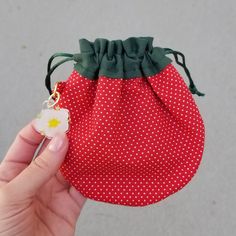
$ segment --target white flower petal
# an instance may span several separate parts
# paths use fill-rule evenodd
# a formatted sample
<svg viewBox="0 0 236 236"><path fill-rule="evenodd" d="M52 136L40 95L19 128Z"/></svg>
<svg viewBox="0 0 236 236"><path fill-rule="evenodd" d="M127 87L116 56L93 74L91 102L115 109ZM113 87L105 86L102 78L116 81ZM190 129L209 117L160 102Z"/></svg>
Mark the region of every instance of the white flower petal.
<svg viewBox="0 0 236 236"><path fill-rule="evenodd" d="M52 138L56 133L61 132L67 132L69 128L68 120L69 116L69 110L63 108L59 110L51 109L43 109L40 114L40 116L36 118L35 125L36 130L37 130L42 133L42 131L46 137ZM50 127L49 125L49 121L51 125Z"/></svg>

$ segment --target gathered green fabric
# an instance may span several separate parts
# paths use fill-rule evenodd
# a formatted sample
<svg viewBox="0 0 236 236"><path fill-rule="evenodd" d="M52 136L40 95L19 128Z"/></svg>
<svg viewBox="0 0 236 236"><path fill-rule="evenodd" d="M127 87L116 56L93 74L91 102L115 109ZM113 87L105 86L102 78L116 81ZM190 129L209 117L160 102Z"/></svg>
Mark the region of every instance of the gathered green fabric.
<svg viewBox="0 0 236 236"><path fill-rule="evenodd" d="M78 62L74 65L74 69L83 76L89 79L96 79L100 76L105 76L113 78L120 78L127 79L135 77L150 76L157 74L167 65L172 61L170 58L166 57L163 48L157 47L153 47L153 37L131 37L125 40L113 40L109 41L108 39L98 38L93 42L83 38L79 40L81 54L77 54L75 58Z"/></svg>
<svg viewBox="0 0 236 236"><path fill-rule="evenodd" d="M80 53L75 53L75 54L60 52L52 55L48 62L47 73L45 80L45 85L48 90L50 95L52 94L51 87L51 75L56 68L62 64L69 61L74 61L74 68L79 74L88 79L95 80L99 78L99 76L105 76L111 78L117 78L128 79L136 77L146 77L155 75L173 61L165 55L171 54L173 55L177 64L183 67L190 83L189 88L190 92L199 96L204 96L205 94L198 91L192 79L185 62L185 56L180 52L169 48L153 47L153 37L130 37L125 40L110 40L103 38L96 38L94 42L92 42L84 38L79 39L80 49ZM52 66L52 61L58 57L65 57L65 58ZM182 61L179 60L178 56L182 57Z"/></svg>

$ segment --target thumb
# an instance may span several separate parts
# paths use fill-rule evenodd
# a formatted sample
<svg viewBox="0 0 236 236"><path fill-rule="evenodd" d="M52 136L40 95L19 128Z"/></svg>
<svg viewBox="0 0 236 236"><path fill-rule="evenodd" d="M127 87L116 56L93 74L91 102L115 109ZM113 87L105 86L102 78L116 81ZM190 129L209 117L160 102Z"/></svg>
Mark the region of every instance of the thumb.
<svg viewBox="0 0 236 236"><path fill-rule="evenodd" d="M47 146L39 156L33 160L28 167L24 169L21 173L10 182L8 184L11 194L25 198L33 196L43 184L47 183L57 172L61 165L64 159L67 152L68 146L68 139L65 133L60 133L54 136Z"/></svg>

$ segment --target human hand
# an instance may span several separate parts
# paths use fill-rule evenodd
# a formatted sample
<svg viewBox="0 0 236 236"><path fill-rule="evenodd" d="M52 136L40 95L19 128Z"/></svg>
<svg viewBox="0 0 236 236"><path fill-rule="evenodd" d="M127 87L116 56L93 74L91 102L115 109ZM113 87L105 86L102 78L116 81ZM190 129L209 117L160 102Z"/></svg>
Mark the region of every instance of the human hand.
<svg viewBox="0 0 236 236"><path fill-rule="evenodd" d="M20 130L0 165L0 236L10 236L14 235L21 236L37 236L41 235L46 236L50 235L63 236L69 236L74 235L76 223L86 199L82 194L81 194L65 180L59 171L59 168L65 157L69 144L66 134L58 134L59 143L62 142L61 148L56 151L54 146L49 143L50 139L46 139L38 153L36 158L32 160L36 150L44 137L34 129L33 121ZM50 150L50 147L54 148L54 150Z"/></svg>

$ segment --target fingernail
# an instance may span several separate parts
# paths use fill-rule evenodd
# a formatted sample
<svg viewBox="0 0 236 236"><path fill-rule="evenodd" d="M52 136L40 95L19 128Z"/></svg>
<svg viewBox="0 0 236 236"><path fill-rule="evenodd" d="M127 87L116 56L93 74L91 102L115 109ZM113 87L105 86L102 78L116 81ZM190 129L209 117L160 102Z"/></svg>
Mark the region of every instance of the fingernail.
<svg viewBox="0 0 236 236"><path fill-rule="evenodd" d="M48 148L50 151L57 152L61 149L62 145L64 142L64 134L59 134L55 136L54 136L50 142L48 146Z"/></svg>

